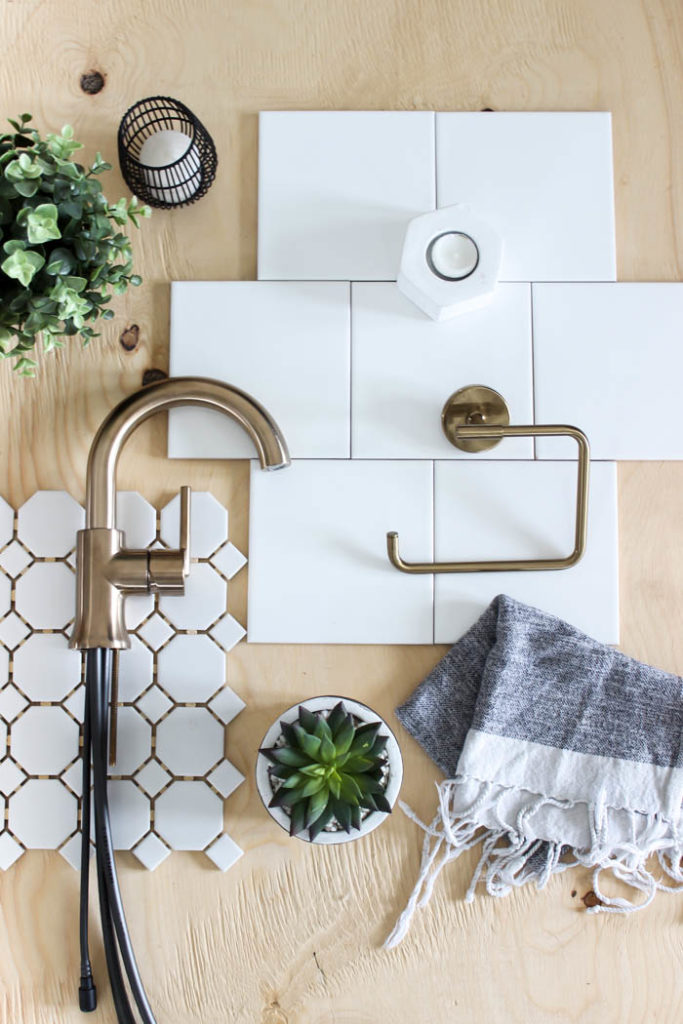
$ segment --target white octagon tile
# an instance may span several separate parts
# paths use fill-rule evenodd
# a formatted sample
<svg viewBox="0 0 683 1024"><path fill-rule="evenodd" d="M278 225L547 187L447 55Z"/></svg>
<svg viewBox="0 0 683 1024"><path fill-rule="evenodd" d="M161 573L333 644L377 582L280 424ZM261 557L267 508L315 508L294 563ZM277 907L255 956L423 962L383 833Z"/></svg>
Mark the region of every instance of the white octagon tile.
<svg viewBox="0 0 683 1024"><path fill-rule="evenodd" d="M4 498L0 497L0 547L4 547L13 538L14 509L6 502Z"/></svg>
<svg viewBox="0 0 683 1024"><path fill-rule="evenodd" d="M217 839L213 844L205 850L206 854L221 871L225 871L233 865L243 854L242 850L226 833Z"/></svg>
<svg viewBox="0 0 683 1024"><path fill-rule="evenodd" d="M140 770L135 777L138 782L149 795L153 797L171 780L171 776L158 761L152 760L145 765Z"/></svg>
<svg viewBox="0 0 683 1024"><path fill-rule="evenodd" d="M30 780L9 799L9 829L26 848L43 849L56 849L75 830L77 823L77 799L57 780Z"/></svg>
<svg viewBox="0 0 683 1024"><path fill-rule="evenodd" d="M567 555L573 547L575 503L576 466L569 462L491 462L436 463L436 559L441 560L557 557ZM587 550L582 560L570 569L536 572L497 572L437 575L435 599L435 642L452 644L470 627L496 595L502 593L561 617L600 641L618 643L619 624L616 471L614 464L593 462L591 468Z"/></svg>
<svg viewBox="0 0 683 1024"><path fill-rule="evenodd" d="M75 604L75 573L63 563L34 563L16 583L16 609L35 629L63 629L74 616Z"/></svg>
<svg viewBox="0 0 683 1024"><path fill-rule="evenodd" d="M244 780L243 774L229 761L226 759L220 763L208 777L208 779L211 783L219 792L224 799L231 795L234 791Z"/></svg>
<svg viewBox="0 0 683 1024"><path fill-rule="evenodd" d="M126 547L139 549L146 548L153 543L156 537L156 510L139 493L131 491L118 491L116 498L116 513L117 529L124 531Z"/></svg>
<svg viewBox="0 0 683 1024"><path fill-rule="evenodd" d="M210 637L202 635L176 635L158 655L157 674L157 683L178 703L204 703L225 681L225 654Z"/></svg>
<svg viewBox="0 0 683 1024"><path fill-rule="evenodd" d="M150 805L149 800L132 781L112 780L108 784L108 791L111 819L113 845L116 850L129 850L150 828Z"/></svg>
<svg viewBox="0 0 683 1024"><path fill-rule="evenodd" d="M155 830L176 850L203 850L223 829L223 801L202 781L176 781L155 801Z"/></svg>
<svg viewBox="0 0 683 1024"><path fill-rule="evenodd" d="M610 283L606 284L533 285L536 412L538 422L568 422L580 427L589 436L592 458L622 460L683 459L683 436L679 414L681 383L683 376L683 283ZM564 439L541 439L538 443L539 458L575 457L575 443ZM652 428L644 429L646 421Z"/></svg>
<svg viewBox="0 0 683 1024"><path fill-rule="evenodd" d="M28 702L18 690L11 683L0 690L0 715L8 722L12 722L21 711L27 706Z"/></svg>
<svg viewBox="0 0 683 1024"><path fill-rule="evenodd" d="M125 617L126 625L129 630L137 629L142 622L154 611L154 595L150 594L148 595L134 595L126 597L125 602Z"/></svg>
<svg viewBox="0 0 683 1024"><path fill-rule="evenodd" d="M176 376L210 373L256 396L267 409L285 435L292 457L349 457L349 403L350 346L349 331L349 285L342 282L280 281L276 282L179 282L172 285L171 344L171 375ZM252 458L257 453L253 442L240 425L210 410L186 408L170 411L168 455L189 458Z"/></svg>
<svg viewBox="0 0 683 1024"><path fill-rule="evenodd" d="M137 630L139 636L155 651L162 647L174 633L173 629L159 614L155 614L150 618ZM182 600L182 598L173 598L174 601Z"/></svg>
<svg viewBox="0 0 683 1024"><path fill-rule="evenodd" d="M224 755L225 729L205 708L176 708L157 726L156 741L156 755L169 771L178 776L202 776Z"/></svg>
<svg viewBox="0 0 683 1024"><path fill-rule="evenodd" d="M3 573L0 573L0 616L4 615L9 611L11 604L11 583L9 577Z"/></svg>
<svg viewBox="0 0 683 1024"><path fill-rule="evenodd" d="M151 833L142 840L132 851L138 860L149 870L153 870L157 867L170 855L171 851L155 834Z"/></svg>
<svg viewBox="0 0 683 1024"><path fill-rule="evenodd" d="M22 847L6 832L0 832L0 870L8 870L22 855L24 851Z"/></svg>
<svg viewBox="0 0 683 1024"><path fill-rule="evenodd" d="M12 541L0 554L0 567L12 578L16 577L31 562L32 557L23 546L17 541Z"/></svg>
<svg viewBox="0 0 683 1024"><path fill-rule="evenodd" d="M153 677L153 653L135 636L131 636L131 648L119 652L118 669L118 700L123 703L133 702L151 684Z"/></svg>
<svg viewBox="0 0 683 1024"><path fill-rule="evenodd" d="M12 760L8 756L0 762L0 791L8 796L22 783L26 776L19 766Z"/></svg>
<svg viewBox="0 0 683 1024"><path fill-rule="evenodd" d="M264 474L252 463L250 514L250 548L248 636L252 642L321 643L432 643L433 583L431 576L409 576L394 569L386 553L386 532L399 530L404 558L430 558L432 550L432 463L427 461L298 461L282 473Z"/></svg>
<svg viewBox="0 0 683 1024"><path fill-rule="evenodd" d="M76 532L84 527L85 521L84 509L65 491L37 491L18 511L18 537L37 557L60 557L65 555L76 546Z"/></svg>
<svg viewBox="0 0 683 1024"><path fill-rule="evenodd" d="M159 605L160 610L177 629L206 629L225 612L227 601L227 583L208 563L193 564L190 574L185 583L185 592L183 596L168 596L160 598Z"/></svg>
<svg viewBox="0 0 683 1024"><path fill-rule="evenodd" d="M259 122L258 278L263 279L395 280L406 226L413 217L435 207L434 116L431 112L379 111L261 112Z"/></svg>
<svg viewBox="0 0 683 1024"><path fill-rule="evenodd" d="M237 643L246 635L246 631L242 625L228 613L217 623L211 628L211 635L221 646L226 651L232 650Z"/></svg>
<svg viewBox="0 0 683 1024"><path fill-rule="evenodd" d="M228 511L208 492L193 492L191 496L190 512L191 536L190 550L193 558L206 558L226 542L228 534ZM172 548L177 548L179 541L179 520L180 498L177 494L161 511L161 539Z"/></svg>
<svg viewBox="0 0 683 1024"><path fill-rule="evenodd" d="M0 720L0 757L4 757L6 751L7 743L7 727L6 723L2 720Z"/></svg>
<svg viewBox="0 0 683 1024"><path fill-rule="evenodd" d="M33 634L14 653L14 680L25 695L33 702L58 702L79 684L81 679L81 654L77 651L69 650L67 638L59 634Z"/></svg>
<svg viewBox="0 0 683 1024"><path fill-rule="evenodd" d="M116 762L110 769L110 775L131 775L145 761L149 758L151 751L151 726L142 717L134 707L118 707L117 712L117 733Z"/></svg>
<svg viewBox="0 0 683 1024"><path fill-rule="evenodd" d="M499 285L490 305L439 324L429 320L404 297L392 283L364 283L352 285L352 454L354 458L426 458L481 459L481 455L460 452L445 438L440 421L443 405L453 392L468 384L484 384L502 393L509 406L511 423L522 424L533 422L533 403L530 286L522 284ZM507 439L496 451L496 458L534 458L532 439Z"/></svg>
<svg viewBox="0 0 683 1024"><path fill-rule="evenodd" d="M235 718L246 706L244 702L229 686L225 685L217 696L213 699L209 705L211 709L221 720L226 725Z"/></svg>
<svg viewBox="0 0 683 1024"><path fill-rule="evenodd" d="M29 775L57 775L79 754L79 728L75 721L59 706L50 707L29 707L12 726L11 735L11 755Z"/></svg>
<svg viewBox="0 0 683 1024"><path fill-rule="evenodd" d="M472 213L486 221L502 236L504 244L500 281L608 281L616 278L611 114L598 112L531 113L495 112L437 113L436 118L437 187L439 207L462 203L470 204Z"/></svg>
<svg viewBox="0 0 683 1024"><path fill-rule="evenodd" d="M228 579L232 579L233 576L243 568L247 561L246 557L230 541L211 557L212 564Z"/></svg>

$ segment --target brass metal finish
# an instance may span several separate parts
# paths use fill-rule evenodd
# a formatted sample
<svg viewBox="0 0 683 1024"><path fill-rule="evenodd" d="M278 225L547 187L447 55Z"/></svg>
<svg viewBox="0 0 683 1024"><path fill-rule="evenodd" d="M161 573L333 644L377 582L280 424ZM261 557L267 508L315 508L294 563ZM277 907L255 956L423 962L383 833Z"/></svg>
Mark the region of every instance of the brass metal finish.
<svg viewBox="0 0 683 1024"><path fill-rule="evenodd" d="M576 427L565 425L523 425L517 426L488 424L452 426L449 420L449 429L453 432L455 445L463 450L486 450L482 448L464 448L463 443L487 441L496 444L504 437L530 437L569 436L577 442L578 450L575 533L573 551L567 556L562 558L418 563L404 561L399 552L399 538L396 532L387 533L387 550L390 561L400 571L411 574L492 572L497 571L543 571L564 569L575 565L581 558L585 550L587 533L588 490L590 455L589 444L585 434ZM456 396L469 389L462 389Z"/></svg>
<svg viewBox="0 0 683 1024"><path fill-rule="evenodd" d="M489 450L499 443L500 437L485 436L481 433L469 439L462 432L460 428L464 426L507 426L509 422L509 411L505 400L497 391L482 385L472 385L460 389L451 395L444 405L441 416L442 428L448 440L460 450L472 453Z"/></svg>
<svg viewBox="0 0 683 1024"><path fill-rule="evenodd" d="M148 386L125 399L105 419L95 437L89 454L86 491L86 528L77 534L77 613L69 647L77 649L106 648L117 650L131 646L124 619L124 597L129 594L152 593L181 595L190 569L190 487L183 486L180 492L180 537L178 549L134 550L125 548L123 535L115 523L115 477L118 458L123 444L138 425L156 413L175 406L198 405L211 408L231 417L241 424L254 441L263 469L285 468L290 462L287 446L277 424L263 407L244 392L212 378L170 378Z"/></svg>

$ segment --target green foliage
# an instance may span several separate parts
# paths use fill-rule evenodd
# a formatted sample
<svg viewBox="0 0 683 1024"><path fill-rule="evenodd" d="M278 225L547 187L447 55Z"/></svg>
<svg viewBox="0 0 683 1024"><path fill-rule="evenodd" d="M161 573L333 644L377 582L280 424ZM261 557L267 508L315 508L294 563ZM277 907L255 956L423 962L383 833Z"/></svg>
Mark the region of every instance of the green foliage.
<svg viewBox="0 0 683 1024"><path fill-rule="evenodd" d="M97 176L112 168L98 153L89 170L73 161L73 156L83 145L73 139L73 129L66 125L60 134L47 134L43 140L31 123L31 114L22 114L18 120L9 120L14 132L0 133L0 357L15 359L14 368L22 376L34 376L37 363L26 354L34 349L39 334L46 352L63 345L62 337L80 333L85 345L97 335L92 325L98 318L109 319L115 314L107 307L113 294L123 294L129 285L138 286L142 279L134 273L130 240L119 228L130 222L139 227L139 217L148 217L151 211L134 197L109 205Z"/></svg>
<svg viewBox="0 0 683 1024"><path fill-rule="evenodd" d="M283 743L259 751L273 763L270 772L275 791L269 806L282 806L290 814L290 834L295 835L308 829L311 841L328 825L334 821L347 832L360 829L362 808L390 813L391 808L384 794L387 763L385 749L388 737L380 734L381 723L357 724L341 701L326 715L324 711L312 712L300 705L298 723L281 722Z"/></svg>

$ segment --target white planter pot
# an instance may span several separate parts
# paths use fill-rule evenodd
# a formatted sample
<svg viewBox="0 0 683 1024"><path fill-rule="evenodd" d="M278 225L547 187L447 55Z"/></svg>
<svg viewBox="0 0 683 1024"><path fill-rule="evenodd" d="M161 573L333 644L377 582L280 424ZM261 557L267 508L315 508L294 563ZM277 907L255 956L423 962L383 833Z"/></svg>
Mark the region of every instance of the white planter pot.
<svg viewBox="0 0 683 1024"><path fill-rule="evenodd" d="M393 808L401 786L403 774L403 762L398 742L385 720L366 705L348 698L336 696L323 696L300 701L282 713L269 729L260 745L261 749L275 746L281 734L280 722L292 723L298 719L298 709L302 705L312 712L332 709L341 699L347 711L364 723L382 723L382 733L388 736L386 750L389 774L384 796ZM273 795L269 772L270 761L259 752L255 772L257 789L268 812L275 821L289 833L290 819L282 807L268 807ZM387 813L372 810L362 819L360 830L347 833L343 830L320 832L312 842L316 844L329 845L349 842L370 833L386 819ZM304 833L295 837L310 842Z"/></svg>

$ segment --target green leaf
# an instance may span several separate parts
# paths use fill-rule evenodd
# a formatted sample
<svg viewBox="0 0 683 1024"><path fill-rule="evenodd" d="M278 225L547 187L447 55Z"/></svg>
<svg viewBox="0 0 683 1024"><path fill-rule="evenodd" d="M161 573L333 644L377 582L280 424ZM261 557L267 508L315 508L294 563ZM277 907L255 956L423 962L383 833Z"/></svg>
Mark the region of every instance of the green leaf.
<svg viewBox="0 0 683 1024"><path fill-rule="evenodd" d="M313 733L317 724L318 719L318 715L312 712L307 708L302 705L299 708L299 722L301 726L306 732Z"/></svg>
<svg viewBox="0 0 683 1024"><path fill-rule="evenodd" d="M314 841L317 837L333 819L334 815L329 804L327 806L314 822L309 825L309 837L311 841Z"/></svg>
<svg viewBox="0 0 683 1024"><path fill-rule="evenodd" d="M30 251L17 250L7 257L0 267L7 276L20 282L24 287L28 287L35 274L44 264L44 258L37 253Z"/></svg>
<svg viewBox="0 0 683 1024"><path fill-rule="evenodd" d="M336 739L336 735L339 728L346 719L346 715L343 703L339 701L330 712L328 716L327 721L333 735L333 739Z"/></svg>
<svg viewBox="0 0 683 1024"><path fill-rule="evenodd" d="M327 795L328 788L325 782L324 778L308 778L301 790L302 796L311 796L318 793L323 789Z"/></svg>
<svg viewBox="0 0 683 1024"><path fill-rule="evenodd" d="M336 749L332 739L325 736L321 740L319 754L321 761L327 764L331 764L336 756Z"/></svg>
<svg viewBox="0 0 683 1024"><path fill-rule="evenodd" d="M279 763L296 767L300 767L308 763L307 758L297 751L285 746L279 746L281 747L261 748L259 752L264 755L267 759L274 763Z"/></svg>
<svg viewBox="0 0 683 1024"><path fill-rule="evenodd" d="M374 762L372 759L358 755L350 755L343 765L344 772L352 774L360 774L373 766Z"/></svg>
<svg viewBox="0 0 683 1024"><path fill-rule="evenodd" d="M30 198L38 192L40 182L36 180L32 180L27 180L14 182L14 188L18 194L25 198Z"/></svg>
<svg viewBox="0 0 683 1024"><path fill-rule="evenodd" d="M360 789L354 778L341 773L340 780L340 798L345 801L351 804L357 804L362 794Z"/></svg>
<svg viewBox="0 0 683 1024"><path fill-rule="evenodd" d="M134 274L129 278L129 282L132 286L137 287L142 284L142 276Z"/></svg>
<svg viewBox="0 0 683 1024"><path fill-rule="evenodd" d="M316 764L312 765L307 765L300 769L301 774L310 777L324 777L326 769L323 764Z"/></svg>
<svg viewBox="0 0 683 1024"><path fill-rule="evenodd" d="M343 721L338 728L334 740L336 749L338 755L345 755L349 750L356 731L351 716L346 714Z"/></svg>
<svg viewBox="0 0 683 1024"><path fill-rule="evenodd" d="M373 795L373 799L377 809L378 810L384 813L392 813L392 808L385 796L384 793L378 793Z"/></svg>
<svg viewBox="0 0 683 1024"><path fill-rule="evenodd" d="M352 810L350 806L342 801L336 799L333 805L334 816L342 828L348 833L350 832L352 819Z"/></svg>
<svg viewBox="0 0 683 1024"><path fill-rule="evenodd" d="M61 238L61 233L57 224L58 212L56 205L48 203L39 205L29 213L27 220L27 230L29 242L33 244L40 244L52 240Z"/></svg>
<svg viewBox="0 0 683 1024"><path fill-rule="evenodd" d="M302 798L299 793L290 789L286 789L280 786L269 801L269 807L291 807Z"/></svg>
<svg viewBox="0 0 683 1024"><path fill-rule="evenodd" d="M314 734L320 739L326 738L332 741L332 732L327 722L323 716L320 713L317 718Z"/></svg>
<svg viewBox="0 0 683 1024"><path fill-rule="evenodd" d="M316 822L326 809L329 797L327 790L320 790L312 794L308 804L306 819L306 823L309 828L312 824Z"/></svg>
<svg viewBox="0 0 683 1024"><path fill-rule="evenodd" d="M28 247L25 241L18 239L11 239L3 244L3 251L8 255L10 255L17 251L24 250Z"/></svg>
<svg viewBox="0 0 683 1024"><path fill-rule="evenodd" d="M283 788L292 789L298 787L302 787L309 781L306 777L297 772L283 783Z"/></svg>
<svg viewBox="0 0 683 1024"><path fill-rule="evenodd" d="M310 734L296 722L293 727L295 731L300 749L310 758L317 759L319 753L321 741L318 737Z"/></svg>
<svg viewBox="0 0 683 1024"><path fill-rule="evenodd" d="M306 810L306 802L301 802L292 807L290 814L290 836L295 836L304 830L305 826Z"/></svg>

